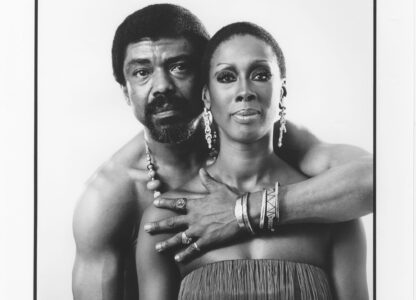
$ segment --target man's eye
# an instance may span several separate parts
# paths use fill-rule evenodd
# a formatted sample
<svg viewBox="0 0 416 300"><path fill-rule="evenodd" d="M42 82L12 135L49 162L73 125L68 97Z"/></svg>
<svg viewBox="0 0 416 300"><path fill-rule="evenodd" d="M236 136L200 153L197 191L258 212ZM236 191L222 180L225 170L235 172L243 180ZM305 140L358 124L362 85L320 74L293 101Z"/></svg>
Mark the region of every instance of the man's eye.
<svg viewBox="0 0 416 300"><path fill-rule="evenodd" d="M272 75L270 72L266 71L258 71L253 74L252 79L258 81L267 81L271 79Z"/></svg>
<svg viewBox="0 0 416 300"><path fill-rule="evenodd" d="M138 69L140 70L136 70L133 72L133 76L138 77L145 77L149 75L150 73L150 71L145 69Z"/></svg>
<svg viewBox="0 0 416 300"><path fill-rule="evenodd" d="M179 63L175 64L170 68L171 72L180 72L182 73L188 71L190 67L189 66L187 63Z"/></svg>
<svg viewBox="0 0 416 300"><path fill-rule="evenodd" d="M217 77L217 81L221 83L227 83L236 81L236 79L235 75L231 72L230 72L226 71L228 72L223 72L219 73Z"/></svg>

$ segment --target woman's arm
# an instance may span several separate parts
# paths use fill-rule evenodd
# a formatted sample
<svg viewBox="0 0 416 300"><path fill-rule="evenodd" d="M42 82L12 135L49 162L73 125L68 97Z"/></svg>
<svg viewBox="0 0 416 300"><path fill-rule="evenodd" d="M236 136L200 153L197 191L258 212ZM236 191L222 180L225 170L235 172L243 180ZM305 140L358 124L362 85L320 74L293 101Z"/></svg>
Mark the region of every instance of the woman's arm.
<svg viewBox="0 0 416 300"><path fill-rule="evenodd" d="M360 300L368 300L368 291L366 273L366 240L364 230L360 219L351 221L334 225L333 238L331 254L331 274L335 299L342 300L347 300L351 299Z"/></svg>
<svg viewBox="0 0 416 300"><path fill-rule="evenodd" d="M151 206L144 213L141 222L136 249L136 266L138 278L139 292L139 300L148 300L153 299L157 300L170 299L176 299L180 287L181 277L178 269L174 262L172 253L160 253L155 250L155 243L168 239L172 234L164 234L152 235L144 231L143 227L145 223L172 216L172 212L157 209Z"/></svg>

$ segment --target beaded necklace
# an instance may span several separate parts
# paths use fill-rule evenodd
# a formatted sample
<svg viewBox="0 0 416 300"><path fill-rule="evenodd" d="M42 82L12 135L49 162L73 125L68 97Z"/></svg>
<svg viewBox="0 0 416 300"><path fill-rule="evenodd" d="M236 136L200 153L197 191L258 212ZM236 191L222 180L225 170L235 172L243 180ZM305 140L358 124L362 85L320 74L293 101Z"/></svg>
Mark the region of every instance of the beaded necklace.
<svg viewBox="0 0 416 300"><path fill-rule="evenodd" d="M151 154L147 141L146 137L145 139L145 146L146 158L147 164L148 176L151 181L154 181L157 174L155 169L154 160L154 159ZM157 190L154 190L154 195L153 193L154 198L157 198L159 195L160 197L161 192Z"/></svg>

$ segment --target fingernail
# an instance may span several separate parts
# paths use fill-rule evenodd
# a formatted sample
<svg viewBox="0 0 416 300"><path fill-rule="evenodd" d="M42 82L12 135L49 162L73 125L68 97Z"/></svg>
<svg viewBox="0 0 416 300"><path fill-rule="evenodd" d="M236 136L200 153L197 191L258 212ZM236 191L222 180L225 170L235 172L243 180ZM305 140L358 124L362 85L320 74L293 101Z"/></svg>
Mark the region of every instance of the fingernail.
<svg viewBox="0 0 416 300"><path fill-rule="evenodd" d="M156 247L156 251L161 252L162 250L162 246L159 242L157 245L156 243L155 249Z"/></svg>
<svg viewBox="0 0 416 300"><path fill-rule="evenodd" d="M160 204L160 199L155 199L153 202L153 203L155 206L159 206Z"/></svg>
<svg viewBox="0 0 416 300"><path fill-rule="evenodd" d="M175 261L180 262L180 255L176 254L178 255L174 255L176 256L174 257Z"/></svg>
<svg viewBox="0 0 416 300"><path fill-rule="evenodd" d="M144 229L146 232L150 232L151 230L151 225L149 224L145 224L144 227Z"/></svg>

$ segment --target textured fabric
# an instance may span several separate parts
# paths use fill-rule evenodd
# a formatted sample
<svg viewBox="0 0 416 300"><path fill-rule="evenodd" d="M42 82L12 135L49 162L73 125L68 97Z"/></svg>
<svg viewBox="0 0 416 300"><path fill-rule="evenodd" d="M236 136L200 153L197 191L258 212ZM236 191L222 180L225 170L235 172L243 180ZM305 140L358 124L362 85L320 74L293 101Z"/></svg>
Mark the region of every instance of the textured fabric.
<svg viewBox="0 0 416 300"><path fill-rule="evenodd" d="M267 299L292 300L325 300L332 299L328 280L325 272L320 268L312 265L287 261L270 259L258 260L240 259L242 260L230 260L211 263L194 270L183 278L181 285L178 299L182 300L191 299Z"/></svg>

